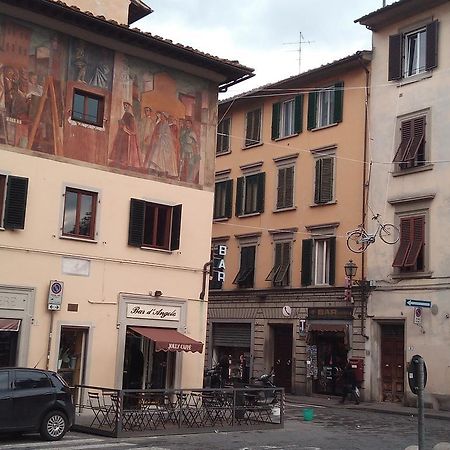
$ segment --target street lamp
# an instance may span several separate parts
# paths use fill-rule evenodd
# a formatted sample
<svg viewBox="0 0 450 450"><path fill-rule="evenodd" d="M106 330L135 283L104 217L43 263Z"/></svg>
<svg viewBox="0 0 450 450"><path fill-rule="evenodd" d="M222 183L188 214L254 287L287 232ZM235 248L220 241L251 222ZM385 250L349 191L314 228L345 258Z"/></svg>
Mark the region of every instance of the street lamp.
<svg viewBox="0 0 450 450"><path fill-rule="evenodd" d="M344 265L345 275L346 275L345 284L344 299L352 303L354 302L352 293L353 279L356 275L358 267L353 261L354 260L350 260Z"/></svg>
<svg viewBox="0 0 450 450"><path fill-rule="evenodd" d="M354 260L349 260L344 266L345 273L347 277L351 279L355 277L357 272L358 266L352 261Z"/></svg>

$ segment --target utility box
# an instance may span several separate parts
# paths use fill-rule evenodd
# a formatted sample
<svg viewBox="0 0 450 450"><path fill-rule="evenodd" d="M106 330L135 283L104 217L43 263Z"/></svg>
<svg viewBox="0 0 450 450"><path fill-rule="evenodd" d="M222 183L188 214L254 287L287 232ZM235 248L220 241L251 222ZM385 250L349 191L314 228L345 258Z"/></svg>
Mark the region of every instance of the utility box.
<svg viewBox="0 0 450 450"><path fill-rule="evenodd" d="M364 379L364 359L362 358L350 358L349 361L354 372L356 381L359 386L363 381Z"/></svg>

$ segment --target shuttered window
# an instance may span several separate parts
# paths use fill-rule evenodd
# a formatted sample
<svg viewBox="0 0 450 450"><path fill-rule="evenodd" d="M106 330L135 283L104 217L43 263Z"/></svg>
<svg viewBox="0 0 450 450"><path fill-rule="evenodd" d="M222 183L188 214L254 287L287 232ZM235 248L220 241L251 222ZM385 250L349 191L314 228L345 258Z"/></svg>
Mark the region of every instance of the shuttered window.
<svg viewBox="0 0 450 450"><path fill-rule="evenodd" d="M28 179L26 178L13 176L0 175L0 226L2 226L6 229L24 229L26 208L28 189Z"/></svg>
<svg viewBox="0 0 450 450"><path fill-rule="evenodd" d="M271 281L273 286L288 286L290 283L290 273L289 273L291 257L291 242L276 242L275 246L274 265L265 280L267 281Z"/></svg>
<svg viewBox="0 0 450 450"><path fill-rule="evenodd" d="M233 282L233 284L237 284L241 288L252 288L254 284L255 258L256 246L245 246L241 248L240 263L240 269Z"/></svg>
<svg viewBox="0 0 450 450"><path fill-rule="evenodd" d="M400 243L392 265L397 268L402 272L409 272L424 271L424 255L425 233L425 216L416 216L414 217L402 218L400 222Z"/></svg>
<svg viewBox="0 0 450 450"><path fill-rule="evenodd" d="M181 219L182 205L171 206L154 203L136 199L131 199L130 210L128 245L138 247L145 247L169 250L175 250L179 249L180 243Z"/></svg>
<svg viewBox="0 0 450 450"><path fill-rule="evenodd" d="M276 205L276 209L282 209L289 208L293 207L294 178L294 165L289 167L281 168L278 171L277 201Z"/></svg>
<svg viewBox="0 0 450 450"><path fill-rule="evenodd" d="M272 113L272 131L271 136L273 140L294 135L300 133L302 129L303 95L298 95L293 99L283 102L273 104Z"/></svg>
<svg viewBox="0 0 450 450"><path fill-rule="evenodd" d="M214 208L214 213L213 218L215 219L230 218L232 215L232 202L233 180L226 180L221 182L217 182L215 185Z"/></svg>
<svg viewBox="0 0 450 450"><path fill-rule="evenodd" d="M239 216L257 213L262 213L264 210L265 182L265 173L257 173L259 174L250 175L238 178L237 182L236 205L236 215Z"/></svg>
<svg viewBox="0 0 450 450"><path fill-rule="evenodd" d="M302 241L302 255L301 280L302 286L317 285L334 285L335 281L336 251L336 237L324 238L307 239Z"/></svg>
<svg viewBox="0 0 450 450"><path fill-rule="evenodd" d="M311 92L308 97L308 130L322 127L341 122L343 117L343 105L344 83L341 81L332 86L323 89L319 91Z"/></svg>
<svg viewBox="0 0 450 450"><path fill-rule="evenodd" d="M261 109L257 109L246 113L246 130L245 143L245 147L247 147L260 143L261 139Z"/></svg>
<svg viewBox="0 0 450 450"><path fill-rule="evenodd" d="M437 67L438 61L438 21L433 21L426 26L406 33L393 35L389 39L389 57L388 80L397 80L425 72Z"/></svg>
<svg viewBox="0 0 450 450"><path fill-rule="evenodd" d="M334 156L328 156L316 160L315 167L315 189L314 202L317 204L322 204L327 203L333 201L334 195Z"/></svg>
<svg viewBox="0 0 450 450"><path fill-rule="evenodd" d="M426 159L425 150L426 116L422 116L406 120L401 122L401 140L394 158L394 163L398 163L398 169L400 170L413 167L416 167L424 164Z"/></svg>
<svg viewBox="0 0 450 450"><path fill-rule="evenodd" d="M217 137L217 141L216 154L226 153L230 151L230 140L231 118L224 118L218 125Z"/></svg>

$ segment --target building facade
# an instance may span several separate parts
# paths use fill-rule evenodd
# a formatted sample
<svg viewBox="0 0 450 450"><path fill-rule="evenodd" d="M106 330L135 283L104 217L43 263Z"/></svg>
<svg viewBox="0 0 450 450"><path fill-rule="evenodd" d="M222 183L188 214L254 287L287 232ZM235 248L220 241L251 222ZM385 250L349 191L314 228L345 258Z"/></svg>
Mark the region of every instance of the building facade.
<svg viewBox="0 0 450 450"><path fill-rule="evenodd" d="M372 293L369 304L367 363L370 375L370 398L379 401L399 401L414 404L415 398L408 386L406 368L414 355L419 354L424 358L428 369L428 379L426 387L426 401L436 407L448 409L450 393L450 325L448 301L450 276L448 272L449 251L444 235L449 219L449 170L447 151L449 137L447 95L449 80L448 68L450 61L446 48L450 34L450 4L445 1L428 1L402 0L357 20L373 31L374 56L372 64L370 116L371 129L370 156L373 161L369 192L369 205L383 216L384 221L396 224L400 230L400 240L396 246L385 245L367 249L368 278L376 281L377 287ZM424 301L425 308L414 308L418 300Z"/></svg>
<svg viewBox="0 0 450 450"><path fill-rule="evenodd" d="M364 303L358 289L345 299L344 265L351 257L360 268L360 276L364 275L364 262L361 255L352 255L346 247L346 233L364 220L363 187L365 183L366 113L371 52L359 52L341 60L221 102L219 108L213 236L214 262L209 299L206 364L210 366L228 359L230 377L244 379L274 370L275 384L295 393L340 393L338 373L349 357L357 359L362 383L362 362L365 350ZM246 361L245 374L240 360L243 356Z"/></svg>
<svg viewBox="0 0 450 450"><path fill-rule="evenodd" d="M209 260L213 200L218 88L253 75L251 69L118 24L55 1L1 0L0 6L0 364L57 369L70 383L129 388L197 387L201 385L207 308L205 299L200 299L204 262ZM115 2L114 7L122 6L128 14L130 2ZM110 2L100 5L106 10Z"/></svg>

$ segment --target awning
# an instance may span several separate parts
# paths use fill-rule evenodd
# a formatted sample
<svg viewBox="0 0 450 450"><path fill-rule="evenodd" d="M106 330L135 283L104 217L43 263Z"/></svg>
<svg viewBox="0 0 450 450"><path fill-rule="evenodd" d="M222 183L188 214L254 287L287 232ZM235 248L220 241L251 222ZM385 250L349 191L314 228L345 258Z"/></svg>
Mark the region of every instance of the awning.
<svg viewBox="0 0 450 450"><path fill-rule="evenodd" d="M9 331L18 332L20 327L20 322L22 322L18 319L10 319L0 318L0 332L5 331Z"/></svg>
<svg viewBox="0 0 450 450"><path fill-rule="evenodd" d="M155 351L170 351L174 352L176 351L197 352L202 353L203 349L203 343L196 341L181 333L173 329L146 327L130 327L131 330L155 342Z"/></svg>
<svg viewBox="0 0 450 450"><path fill-rule="evenodd" d="M347 332L348 328L348 324L332 324L314 323L310 323L309 326L309 331L326 332Z"/></svg>

